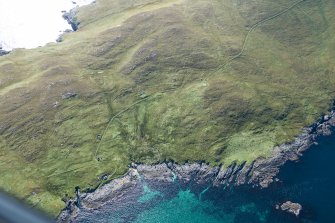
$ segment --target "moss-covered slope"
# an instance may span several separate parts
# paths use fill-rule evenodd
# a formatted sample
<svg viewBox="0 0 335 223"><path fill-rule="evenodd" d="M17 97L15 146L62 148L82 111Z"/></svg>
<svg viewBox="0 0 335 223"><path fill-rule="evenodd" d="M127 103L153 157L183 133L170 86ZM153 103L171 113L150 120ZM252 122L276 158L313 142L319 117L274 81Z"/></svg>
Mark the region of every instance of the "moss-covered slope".
<svg viewBox="0 0 335 223"><path fill-rule="evenodd" d="M150 163L172 160L179 162L204 160L214 164L246 161L250 162L261 156L270 156L273 146L292 140L301 131L302 127L309 125L330 108L335 94L335 2L331 0L254 0L250 1L234 0L99 0L94 4L80 9L77 18L80 23L78 32L64 35L63 42L31 50L16 50L9 55L0 58L0 187L55 215L65 206L61 199L67 192L71 197L76 186L86 189L95 187L103 182L122 175L132 161Z"/></svg>

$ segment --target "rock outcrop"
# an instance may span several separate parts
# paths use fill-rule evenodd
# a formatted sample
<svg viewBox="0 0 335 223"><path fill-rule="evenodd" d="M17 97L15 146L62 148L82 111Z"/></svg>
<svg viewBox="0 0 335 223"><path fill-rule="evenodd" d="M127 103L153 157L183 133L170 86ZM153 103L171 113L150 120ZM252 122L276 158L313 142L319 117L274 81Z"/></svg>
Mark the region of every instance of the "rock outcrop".
<svg viewBox="0 0 335 223"><path fill-rule="evenodd" d="M11 52L7 51L0 49L0 56L2 56L6 55L10 53Z"/></svg>
<svg viewBox="0 0 335 223"><path fill-rule="evenodd" d="M288 213L294 214L297 218L299 216L302 209L302 206L298 203L294 203L290 201L287 201L281 204L282 205L278 205L277 204L276 209L279 209Z"/></svg>
<svg viewBox="0 0 335 223"><path fill-rule="evenodd" d="M76 16L77 10L78 12L78 7L72 9L68 12L64 12L63 17L68 23L69 24L70 24L74 32L75 31L77 30L80 23L77 19Z"/></svg>

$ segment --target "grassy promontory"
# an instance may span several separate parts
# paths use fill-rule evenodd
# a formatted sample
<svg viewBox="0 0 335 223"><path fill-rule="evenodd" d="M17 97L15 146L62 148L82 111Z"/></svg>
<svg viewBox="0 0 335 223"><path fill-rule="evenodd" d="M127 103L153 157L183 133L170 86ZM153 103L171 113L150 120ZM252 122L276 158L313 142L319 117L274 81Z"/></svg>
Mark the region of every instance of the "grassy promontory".
<svg viewBox="0 0 335 223"><path fill-rule="evenodd" d="M124 174L131 162L155 163L170 159L180 163L204 160L212 164L252 161L259 157L270 156L274 146L290 141L299 134L302 128L311 124L321 115L327 113L335 96L335 2L331 0L256 0L248 1L226 0L99 0L94 4L81 8L76 16L80 24L77 32L66 34L63 38L63 42L29 50L18 49L0 59L0 188L24 199L29 203L56 216L64 206L64 195L73 196L75 187L79 185L82 189L95 188L100 184Z"/></svg>

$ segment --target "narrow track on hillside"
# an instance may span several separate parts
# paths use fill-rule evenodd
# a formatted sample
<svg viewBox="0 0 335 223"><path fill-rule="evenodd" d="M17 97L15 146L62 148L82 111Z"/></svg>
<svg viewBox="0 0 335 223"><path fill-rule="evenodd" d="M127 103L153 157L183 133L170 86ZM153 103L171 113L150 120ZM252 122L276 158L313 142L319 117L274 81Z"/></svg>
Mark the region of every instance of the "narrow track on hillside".
<svg viewBox="0 0 335 223"><path fill-rule="evenodd" d="M247 33L243 41L243 43L240 52L234 56L230 57L217 71L214 71L214 73L218 73L219 72L231 62L236 59L242 56L246 49L246 46L248 42L248 40L250 36L256 28L263 24L280 16L286 13L306 0L300 0L293 3L289 6L278 12L268 17L257 22L253 25L252 25L250 29ZM103 143L104 143L106 135L113 121L120 116L133 108L137 105L151 98L151 95L147 96L147 97L137 101L132 104L123 110L119 112L112 117L110 119L108 123L101 136L100 142L99 142L97 146L93 157L98 161L100 161L99 152ZM57 173L57 175L78 170L84 167L80 167L60 173ZM213 146L216 142L220 142L224 138L221 138L212 143L211 146ZM48 176L54 176L55 174ZM215 15L212 16L215 17Z"/></svg>
<svg viewBox="0 0 335 223"><path fill-rule="evenodd" d="M263 19L253 24L249 30L244 38L240 52L237 54L228 58L217 70L212 73L212 74L216 74L220 72L221 71L233 61L236 59L237 59L242 56L246 49L246 46L249 38L253 31L261 25L278 17L288 12L297 6L301 3L308 0L299 0L297 1L296 1L287 7L278 12ZM207 79L203 76L207 73L205 72L203 72L201 75L202 78L200 79ZM211 0L211 3L213 7L213 0ZM216 17L214 13L213 18L217 18ZM222 140L218 140L216 141L220 141ZM214 23L217 24L217 22Z"/></svg>
<svg viewBox="0 0 335 223"><path fill-rule="evenodd" d="M101 139L96 149L94 156L98 162L99 160L98 153L99 151L104 138L110 126L114 119L126 112L140 103L144 101L149 99L151 97L149 96L148 96L144 98L140 100L139 100L132 104L130 106L114 115L109 121L101 137Z"/></svg>
<svg viewBox="0 0 335 223"><path fill-rule="evenodd" d="M257 22L253 25L252 25L250 29L246 35L243 42L242 47L240 52L234 56L231 57L218 71L219 71L228 64L232 61L240 57L244 52L245 51L247 42L250 35L257 27L263 24L284 14L292 9L299 4L307 0L300 0L293 3L289 6L278 12L264 19ZM140 100L129 106L129 107L113 116L108 123L103 133L100 141L97 147L94 156L99 162L99 158L98 155L101 145L106 134L113 120L124 113L129 110L136 105L149 98L150 97L146 97L146 98Z"/></svg>
<svg viewBox="0 0 335 223"><path fill-rule="evenodd" d="M300 0L296 2L279 12L264 19L257 22L253 25L252 25L250 29L246 35L243 42L241 50L239 53L229 59L228 63L233 60L234 60L239 57L244 53L248 39L250 35L256 28L264 23L276 18L284 14L303 2L307 0Z"/></svg>
<svg viewBox="0 0 335 223"><path fill-rule="evenodd" d="M297 6L301 3L308 0L298 0L282 10L276 13L257 22L253 25L252 25L250 29L246 35L243 42L242 47L240 52L234 56L230 57L221 67L214 72L213 73L213 74L217 74L218 73L227 66L234 60L237 59L242 56L245 51L247 42L248 42L249 37L256 28L261 25L282 15L293 9L293 8ZM215 145L217 143L222 141L228 137L222 137L211 143L209 147L211 147ZM205 73L205 72L201 75L203 76ZM212 0L211 0L212 4L213 4Z"/></svg>

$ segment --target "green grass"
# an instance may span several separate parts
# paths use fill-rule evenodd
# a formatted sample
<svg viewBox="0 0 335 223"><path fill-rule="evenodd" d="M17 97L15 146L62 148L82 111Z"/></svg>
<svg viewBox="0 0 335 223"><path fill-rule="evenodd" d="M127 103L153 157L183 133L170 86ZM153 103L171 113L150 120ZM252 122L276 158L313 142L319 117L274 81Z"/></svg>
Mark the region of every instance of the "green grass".
<svg viewBox="0 0 335 223"><path fill-rule="evenodd" d="M214 165L246 161L250 163L257 158L270 156L274 146L290 141L301 132L302 128L311 124L323 114L328 113L335 95L335 48L335 3L330 0L305 0L282 15L260 24L250 32L241 56L235 57L240 53L246 36L251 27L258 22L280 12L295 2L288 0L260 0L237 4L236 1L202 0L136 0L132 1L98 0L96 4L79 9L78 18L81 23L77 32L64 35L64 42L30 50L16 50L0 60L0 188L55 216L65 205L60 199L66 195L74 196L74 188L91 189L105 183L101 176L108 175L108 181L124 174L131 162L155 163L170 159L180 163L203 160ZM78 96L62 100L62 95L68 92L76 92Z"/></svg>

